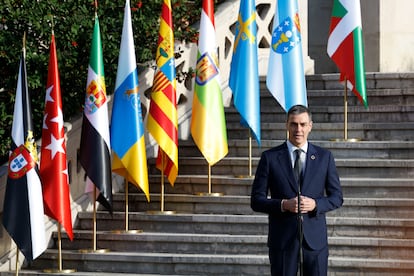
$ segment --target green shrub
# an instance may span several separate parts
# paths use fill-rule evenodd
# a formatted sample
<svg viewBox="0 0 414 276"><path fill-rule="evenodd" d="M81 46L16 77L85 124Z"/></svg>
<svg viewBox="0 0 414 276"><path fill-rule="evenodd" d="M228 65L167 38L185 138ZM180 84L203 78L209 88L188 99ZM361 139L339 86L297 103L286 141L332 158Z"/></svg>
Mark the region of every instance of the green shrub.
<svg viewBox="0 0 414 276"><path fill-rule="evenodd" d="M41 130L49 54L49 44L53 26L56 42L63 103L64 120L68 120L72 117L81 113L84 100L86 81L94 19L95 8L94 1L64 0L3 0L0 12L0 141L0 163L6 162L8 151L10 147L10 134L19 61L22 47L22 37L26 31L26 56L28 84L32 99L32 106L36 128L35 132L36 138L40 138ZM104 58L105 78L108 94L113 93L115 83L125 1L103 0L99 2L97 11L101 30ZM154 59L158 39L159 21L162 0L130 0L132 14L134 37L138 64ZM174 31L175 39L181 41L193 41L196 37L196 31L189 26L200 18L201 0L172 0L174 22Z"/></svg>

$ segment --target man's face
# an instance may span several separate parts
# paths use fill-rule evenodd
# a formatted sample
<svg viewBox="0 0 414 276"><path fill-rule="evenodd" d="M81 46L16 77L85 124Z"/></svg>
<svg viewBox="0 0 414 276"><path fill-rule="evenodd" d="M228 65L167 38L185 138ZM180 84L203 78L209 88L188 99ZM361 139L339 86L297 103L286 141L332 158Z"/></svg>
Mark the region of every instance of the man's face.
<svg viewBox="0 0 414 276"><path fill-rule="evenodd" d="M311 132L312 126L312 120L311 122L309 116L306 112L300 114L294 115L290 115L286 124L289 136L289 141L294 145L298 147L300 147L307 141L309 133Z"/></svg>

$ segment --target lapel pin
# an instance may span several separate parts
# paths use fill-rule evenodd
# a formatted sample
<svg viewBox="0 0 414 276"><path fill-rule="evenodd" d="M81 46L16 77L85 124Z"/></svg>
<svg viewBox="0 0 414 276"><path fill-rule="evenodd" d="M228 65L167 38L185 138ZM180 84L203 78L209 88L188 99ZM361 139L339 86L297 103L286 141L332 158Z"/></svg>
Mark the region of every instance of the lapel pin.
<svg viewBox="0 0 414 276"><path fill-rule="evenodd" d="M311 157L311 160L315 160L316 159L315 155L311 155L310 159Z"/></svg>

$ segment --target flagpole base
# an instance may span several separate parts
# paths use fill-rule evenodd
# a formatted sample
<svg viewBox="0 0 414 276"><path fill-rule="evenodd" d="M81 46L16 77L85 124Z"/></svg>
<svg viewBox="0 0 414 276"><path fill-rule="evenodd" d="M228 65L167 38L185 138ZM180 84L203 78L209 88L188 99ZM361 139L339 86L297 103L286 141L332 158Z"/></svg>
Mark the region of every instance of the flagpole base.
<svg viewBox="0 0 414 276"><path fill-rule="evenodd" d="M57 273L66 274L74 273L78 270L74 269L44 269L43 272L46 273L52 273L52 274L56 273L57 275Z"/></svg>
<svg viewBox="0 0 414 276"><path fill-rule="evenodd" d="M217 193L219 192L213 193L199 192L200 193L196 193L196 195L201 196L205 196L216 197L220 197L224 195L223 193Z"/></svg>
<svg viewBox="0 0 414 276"><path fill-rule="evenodd" d="M359 142L363 139L359 138L346 138L348 139L340 138L335 138L331 139L331 141L338 142Z"/></svg>
<svg viewBox="0 0 414 276"><path fill-rule="evenodd" d="M243 179L252 179L255 177L252 175L235 175L236 178Z"/></svg>
<svg viewBox="0 0 414 276"><path fill-rule="evenodd" d="M150 210L145 212L152 215L172 215L177 213L174 211L164 211L166 210L162 211L160 210L158 211L154 210Z"/></svg>
<svg viewBox="0 0 414 276"><path fill-rule="evenodd" d="M106 253L111 251L108 249L79 249L78 252L83 253Z"/></svg>
<svg viewBox="0 0 414 276"><path fill-rule="evenodd" d="M115 234L136 234L143 233L143 230L138 229L134 229L132 230L114 230L110 231L110 233Z"/></svg>

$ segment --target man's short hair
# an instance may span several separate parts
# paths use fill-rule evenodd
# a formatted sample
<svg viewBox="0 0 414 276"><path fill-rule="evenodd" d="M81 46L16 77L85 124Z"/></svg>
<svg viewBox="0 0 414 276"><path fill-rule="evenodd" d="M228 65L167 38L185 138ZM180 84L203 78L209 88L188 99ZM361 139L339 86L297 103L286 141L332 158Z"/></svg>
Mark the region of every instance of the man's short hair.
<svg viewBox="0 0 414 276"><path fill-rule="evenodd" d="M304 113L307 113L309 117L310 121L312 121L312 114L310 110L305 106L301 105L294 105L288 110L287 115L287 119L288 119L290 115L296 115Z"/></svg>

